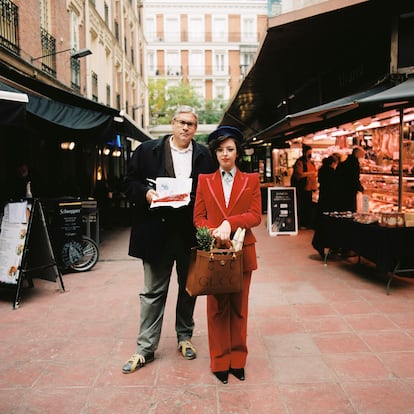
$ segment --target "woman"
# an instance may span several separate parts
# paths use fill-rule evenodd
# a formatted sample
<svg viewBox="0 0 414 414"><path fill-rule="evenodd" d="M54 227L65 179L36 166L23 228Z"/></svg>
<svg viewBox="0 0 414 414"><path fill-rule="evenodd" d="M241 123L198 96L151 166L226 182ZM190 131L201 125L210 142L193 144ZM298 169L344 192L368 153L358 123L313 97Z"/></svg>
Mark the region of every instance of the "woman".
<svg viewBox="0 0 414 414"><path fill-rule="evenodd" d="M207 296L207 310L210 363L211 370L222 383L227 384L229 372L241 381L245 379L244 369L248 352L247 345L248 297L252 271L257 269L257 263L255 245L256 240L250 228L260 225L261 219L261 198L259 178L258 174L249 174L241 172L237 166L238 161L242 154L242 133L236 128L228 126L221 126L209 135L208 142L213 158L217 160L219 168L213 174L200 174L196 196L194 212L194 223L196 227L208 227L216 241L216 246L228 246L232 236L238 227L246 229L243 250L243 287L241 292L228 294Z"/></svg>

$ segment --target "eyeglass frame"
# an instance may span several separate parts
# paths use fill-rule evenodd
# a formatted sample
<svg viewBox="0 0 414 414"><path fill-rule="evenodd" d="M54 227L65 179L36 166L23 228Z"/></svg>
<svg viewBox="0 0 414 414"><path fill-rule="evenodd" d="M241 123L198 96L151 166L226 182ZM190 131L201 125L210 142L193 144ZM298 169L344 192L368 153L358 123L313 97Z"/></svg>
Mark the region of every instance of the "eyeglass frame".
<svg viewBox="0 0 414 414"><path fill-rule="evenodd" d="M196 128L197 126L197 122L187 121L174 118L173 120L178 123L181 127L187 126L189 128Z"/></svg>

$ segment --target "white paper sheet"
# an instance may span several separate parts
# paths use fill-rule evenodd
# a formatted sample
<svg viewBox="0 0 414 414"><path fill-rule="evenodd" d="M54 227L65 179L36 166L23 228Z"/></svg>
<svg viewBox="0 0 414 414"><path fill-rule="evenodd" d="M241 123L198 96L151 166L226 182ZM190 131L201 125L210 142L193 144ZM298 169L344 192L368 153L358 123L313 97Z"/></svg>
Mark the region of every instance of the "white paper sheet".
<svg viewBox="0 0 414 414"><path fill-rule="evenodd" d="M161 177L156 178L156 190L159 196L151 202L151 208L158 207L167 206L175 208L181 207L189 204L190 200L190 196L192 185L192 178L179 178ZM162 200L167 197L171 199Z"/></svg>

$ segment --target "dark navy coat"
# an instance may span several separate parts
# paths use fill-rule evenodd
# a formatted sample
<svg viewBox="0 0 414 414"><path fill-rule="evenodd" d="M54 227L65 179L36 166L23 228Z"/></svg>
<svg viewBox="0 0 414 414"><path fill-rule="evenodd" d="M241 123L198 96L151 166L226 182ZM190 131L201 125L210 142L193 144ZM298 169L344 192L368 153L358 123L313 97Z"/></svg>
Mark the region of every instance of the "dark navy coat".
<svg viewBox="0 0 414 414"><path fill-rule="evenodd" d="M176 232L182 236L182 240L188 250L196 245L195 230L193 223L193 212L196 189L199 173L211 173L215 168L208 148L198 143L193 140L192 167L191 177L193 180L190 205L181 208L161 207L150 209L145 196L151 185L146 179L154 180L158 177L167 177L164 146L165 142L171 135L155 140L145 141L136 149L131 159L124 182L124 190L132 205L132 224L129 248L129 256L141 258L150 262L158 259L160 250L164 247L167 235L171 232Z"/></svg>

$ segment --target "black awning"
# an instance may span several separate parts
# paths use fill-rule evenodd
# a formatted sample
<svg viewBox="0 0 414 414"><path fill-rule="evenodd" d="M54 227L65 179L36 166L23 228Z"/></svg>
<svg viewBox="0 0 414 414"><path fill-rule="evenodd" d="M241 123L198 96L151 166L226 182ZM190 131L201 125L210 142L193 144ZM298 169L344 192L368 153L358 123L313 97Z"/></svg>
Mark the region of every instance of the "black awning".
<svg viewBox="0 0 414 414"><path fill-rule="evenodd" d="M0 90L0 125L20 126L24 124L25 120L26 109L26 105L28 101L28 96L25 94L8 91L4 90Z"/></svg>
<svg viewBox="0 0 414 414"><path fill-rule="evenodd" d="M365 99L369 99L390 90L385 83L379 86L344 97L312 108L289 115L247 140L247 143L272 140L274 138L280 137L286 140L315 131L330 126L346 119L350 116L355 120L362 116L363 110L365 115L366 108L361 108L360 103Z"/></svg>
<svg viewBox="0 0 414 414"><path fill-rule="evenodd" d="M153 139L135 123L129 119L118 110L91 100L71 92L45 83L13 70L4 63L0 61L0 73L5 81L0 82L0 89L15 92L26 92L30 99L27 105L28 121L36 128L44 128L48 126L57 131L69 134L85 135L92 138L107 140L109 134L114 135L118 134L142 141ZM117 122L117 118L122 118L121 122ZM14 86L9 86L8 81Z"/></svg>
<svg viewBox="0 0 414 414"><path fill-rule="evenodd" d="M41 120L46 121L56 127L61 127L76 131L85 131L97 128L108 124L111 120L111 116L100 112L67 104L30 93L28 93L28 102L26 106L27 112ZM4 90L16 93L19 90L1 82L0 82L0 88Z"/></svg>
<svg viewBox="0 0 414 414"><path fill-rule="evenodd" d="M368 96L364 98L358 100L359 105L375 104L379 105L385 108L391 106L401 106L414 105L414 76L409 78L405 81L395 86L373 95Z"/></svg>

